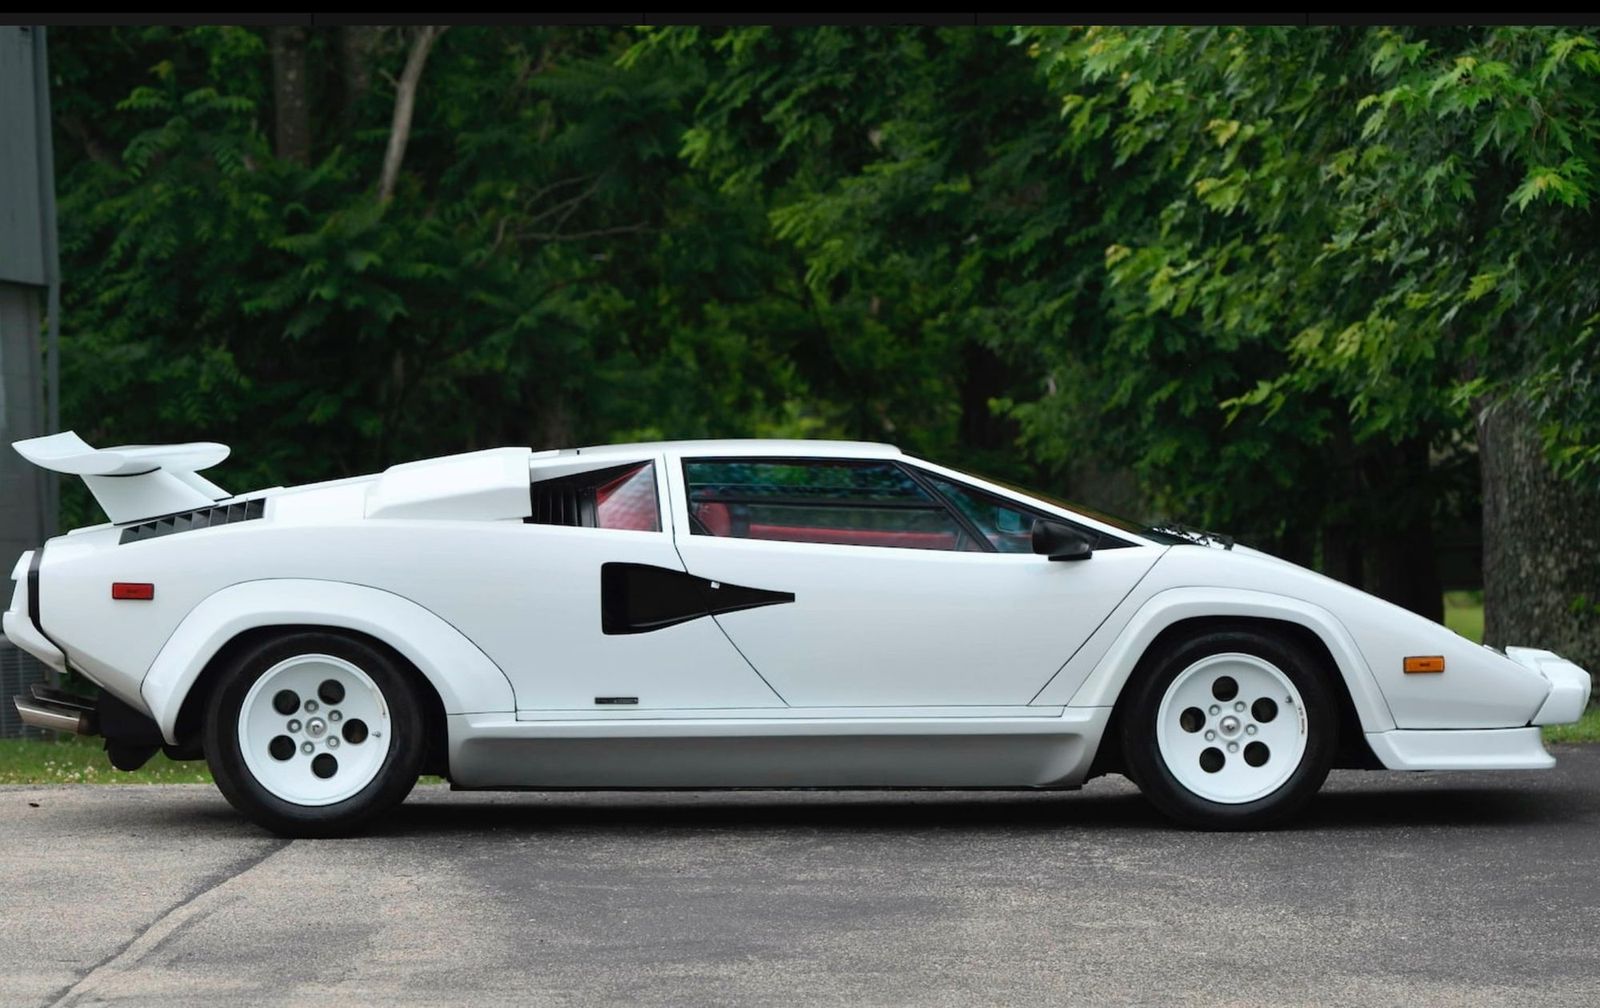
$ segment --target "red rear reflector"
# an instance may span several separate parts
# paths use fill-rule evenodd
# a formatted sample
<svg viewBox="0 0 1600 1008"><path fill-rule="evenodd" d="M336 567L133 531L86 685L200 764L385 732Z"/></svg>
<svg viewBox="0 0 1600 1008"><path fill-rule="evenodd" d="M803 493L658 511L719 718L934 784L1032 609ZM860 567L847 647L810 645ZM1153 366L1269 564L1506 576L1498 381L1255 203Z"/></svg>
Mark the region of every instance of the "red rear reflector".
<svg viewBox="0 0 1600 1008"><path fill-rule="evenodd" d="M153 600L154 594L154 583L117 582L112 584L111 597L115 600Z"/></svg>
<svg viewBox="0 0 1600 1008"><path fill-rule="evenodd" d="M1445 669L1445 662L1443 656L1415 656L1403 658L1403 671L1408 674L1421 673L1442 673Z"/></svg>

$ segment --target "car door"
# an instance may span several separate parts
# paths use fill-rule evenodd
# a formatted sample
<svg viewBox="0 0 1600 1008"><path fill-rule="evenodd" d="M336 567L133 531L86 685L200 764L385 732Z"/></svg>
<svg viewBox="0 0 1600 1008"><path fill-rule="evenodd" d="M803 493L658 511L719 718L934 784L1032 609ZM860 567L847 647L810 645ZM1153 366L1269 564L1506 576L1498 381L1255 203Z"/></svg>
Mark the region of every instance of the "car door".
<svg viewBox="0 0 1600 1008"><path fill-rule="evenodd" d="M663 513L665 491L659 455L640 459L569 455L534 460L531 485L532 515L520 528L501 529L481 567L493 569L496 592L479 592L471 611L460 615L461 623L482 628L473 635L512 677L519 713L539 718L576 710L615 715L652 710L752 709L784 706L781 699L762 681L704 609L697 583L685 573Z"/></svg>
<svg viewBox="0 0 1600 1008"><path fill-rule="evenodd" d="M765 593L756 604L721 612L716 617L735 645L790 706L825 708L997 707L1026 705L1152 566L1163 548L1105 538L1089 560L1056 563L1027 551L1028 510L971 487L997 511L990 528L982 528L933 485L934 474L897 459L692 456L671 467L679 551L689 572L728 590Z"/></svg>

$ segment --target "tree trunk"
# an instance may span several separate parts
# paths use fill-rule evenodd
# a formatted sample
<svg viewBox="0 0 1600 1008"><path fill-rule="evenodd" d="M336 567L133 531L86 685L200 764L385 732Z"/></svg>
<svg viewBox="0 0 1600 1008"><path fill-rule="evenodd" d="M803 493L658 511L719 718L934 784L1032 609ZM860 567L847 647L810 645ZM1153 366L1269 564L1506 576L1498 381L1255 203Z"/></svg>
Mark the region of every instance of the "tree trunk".
<svg viewBox="0 0 1600 1008"><path fill-rule="evenodd" d="M968 339L961 348L962 374L959 387L960 413L958 435L962 448L986 451L1010 448L1016 437L1014 422L996 413L989 403L1006 392L1010 371L993 351L974 340Z"/></svg>
<svg viewBox="0 0 1600 1008"><path fill-rule="evenodd" d="M298 26L272 27L270 34L270 48L272 57L275 125L275 150L278 158L302 165L309 165L311 150L310 101L308 90L307 51L308 35L305 28Z"/></svg>
<svg viewBox="0 0 1600 1008"><path fill-rule="evenodd" d="M562 397L554 393L539 397L539 404L533 411L533 445L536 449L562 448L571 446L574 442L572 418Z"/></svg>
<svg viewBox="0 0 1600 1008"><path fill-rule="evenodd" d="M1280 558L1301 566L1312 567L1315 562L1316 535L1314 530L1308 529L1296 522L1291 522L1276 538L1272 552Z"/></svg>
<svg viewBox="0 0 1600 1008"><path fill-rule="evenodd" d="M409 139L417 90L421 75L433 45L446 28L441 26L422 26L416 30L406 64L397 83L395 103L390 135L379 183L379 200L384 203L391 201Z"/></svg>
<svg viewBox="0 0 1600 1008"><path fill-rule="evenodd" d="M1375 532L1363 557L1363 566L1369 573L1367 591L1377 596L1437 622L1443 623L1443 590L1438 568L1431 520L1422 519L1393 525Z"/></svg>
<svg viewBox="0 0 1600 1008"><path fill-rule="evenodd" d="M370 89L372 60L382 28L374 26L345 26L340 29L340 56L342 89L340 119L341 126L347 131L357 125L359 105Z"/></svg>
<svg viewBox="0 0 1600 1008"><path fill-rule="evenodd" d="M1438 622L1443 622L1443 591L1432 530L1435 495L1432 491L1427 438L1418 438L1376 452L1364 462L1369 491L1387 496L1391 508L1365 530L1361 567L1366 577L1365 591Z"/></svg>
<svg viewBox="0 0 1600 1008"><path fill-rule="evenodd" d="M1362 540L1358 530L1348 524L1341 522L1327 525L1321 531L1321 569L1323 574L1358 588L1363 588L1365 583L1361 544Z"/></svg>
<svg viewBox="0 0 1600 1008"><path fill-rule="evenodd" d="M1485 643L1500 647L1510 644L1549 648L1592 671L1600 671L1600 536L1600 489L1559 479L1550 468L1534 423L1522 403L1506 400L1480 408L1477 419L1483 487L1483 537L1485 596Z"/></svg>

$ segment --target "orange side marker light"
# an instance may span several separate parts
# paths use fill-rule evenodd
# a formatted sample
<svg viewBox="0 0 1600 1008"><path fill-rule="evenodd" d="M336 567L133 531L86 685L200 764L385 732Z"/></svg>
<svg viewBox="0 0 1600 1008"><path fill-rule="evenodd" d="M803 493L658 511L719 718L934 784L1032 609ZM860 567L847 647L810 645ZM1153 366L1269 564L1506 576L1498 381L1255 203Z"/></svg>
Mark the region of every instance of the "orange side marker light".
<svg viewBox="0 0 1600 1008"><path fill-rule="evenodd" d="M1408 674L1429 673L1443 673L1445 669L1445 659L1441 656L1412 656L1403 658L1403 671Z"/></svg>

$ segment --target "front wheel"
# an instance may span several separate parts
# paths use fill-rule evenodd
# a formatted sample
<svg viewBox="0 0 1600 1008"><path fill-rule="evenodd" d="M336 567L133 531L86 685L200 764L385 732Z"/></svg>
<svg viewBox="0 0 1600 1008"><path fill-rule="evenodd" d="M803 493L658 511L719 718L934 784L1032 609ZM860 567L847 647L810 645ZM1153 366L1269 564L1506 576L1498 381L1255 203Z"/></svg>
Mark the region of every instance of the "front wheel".
<svg viewBox="0 0 1600 1008"><path fill-rule="evenodd" d="M219 790L238 810L273 832L298 838L346 835L403 801L417 780L427 739L420 706L409 678L385 653L359 640L325 632L292 632L261 642L237 657L211 695L205 726L205 752Z"/></svg>
<svg viewBox="0 0 1600 1008"><path fill-rule="evenodd" d="M1336 698L1315 660L1295 643L1249 629L1208 632L1164 647L1143 662L1124 715L1122 744L1126 763L1147 798L1163 813L1184 824L1209 829L1246 829L1276 825L1303 809L1324 781L1333 761L1338 725Z"/></svg>

